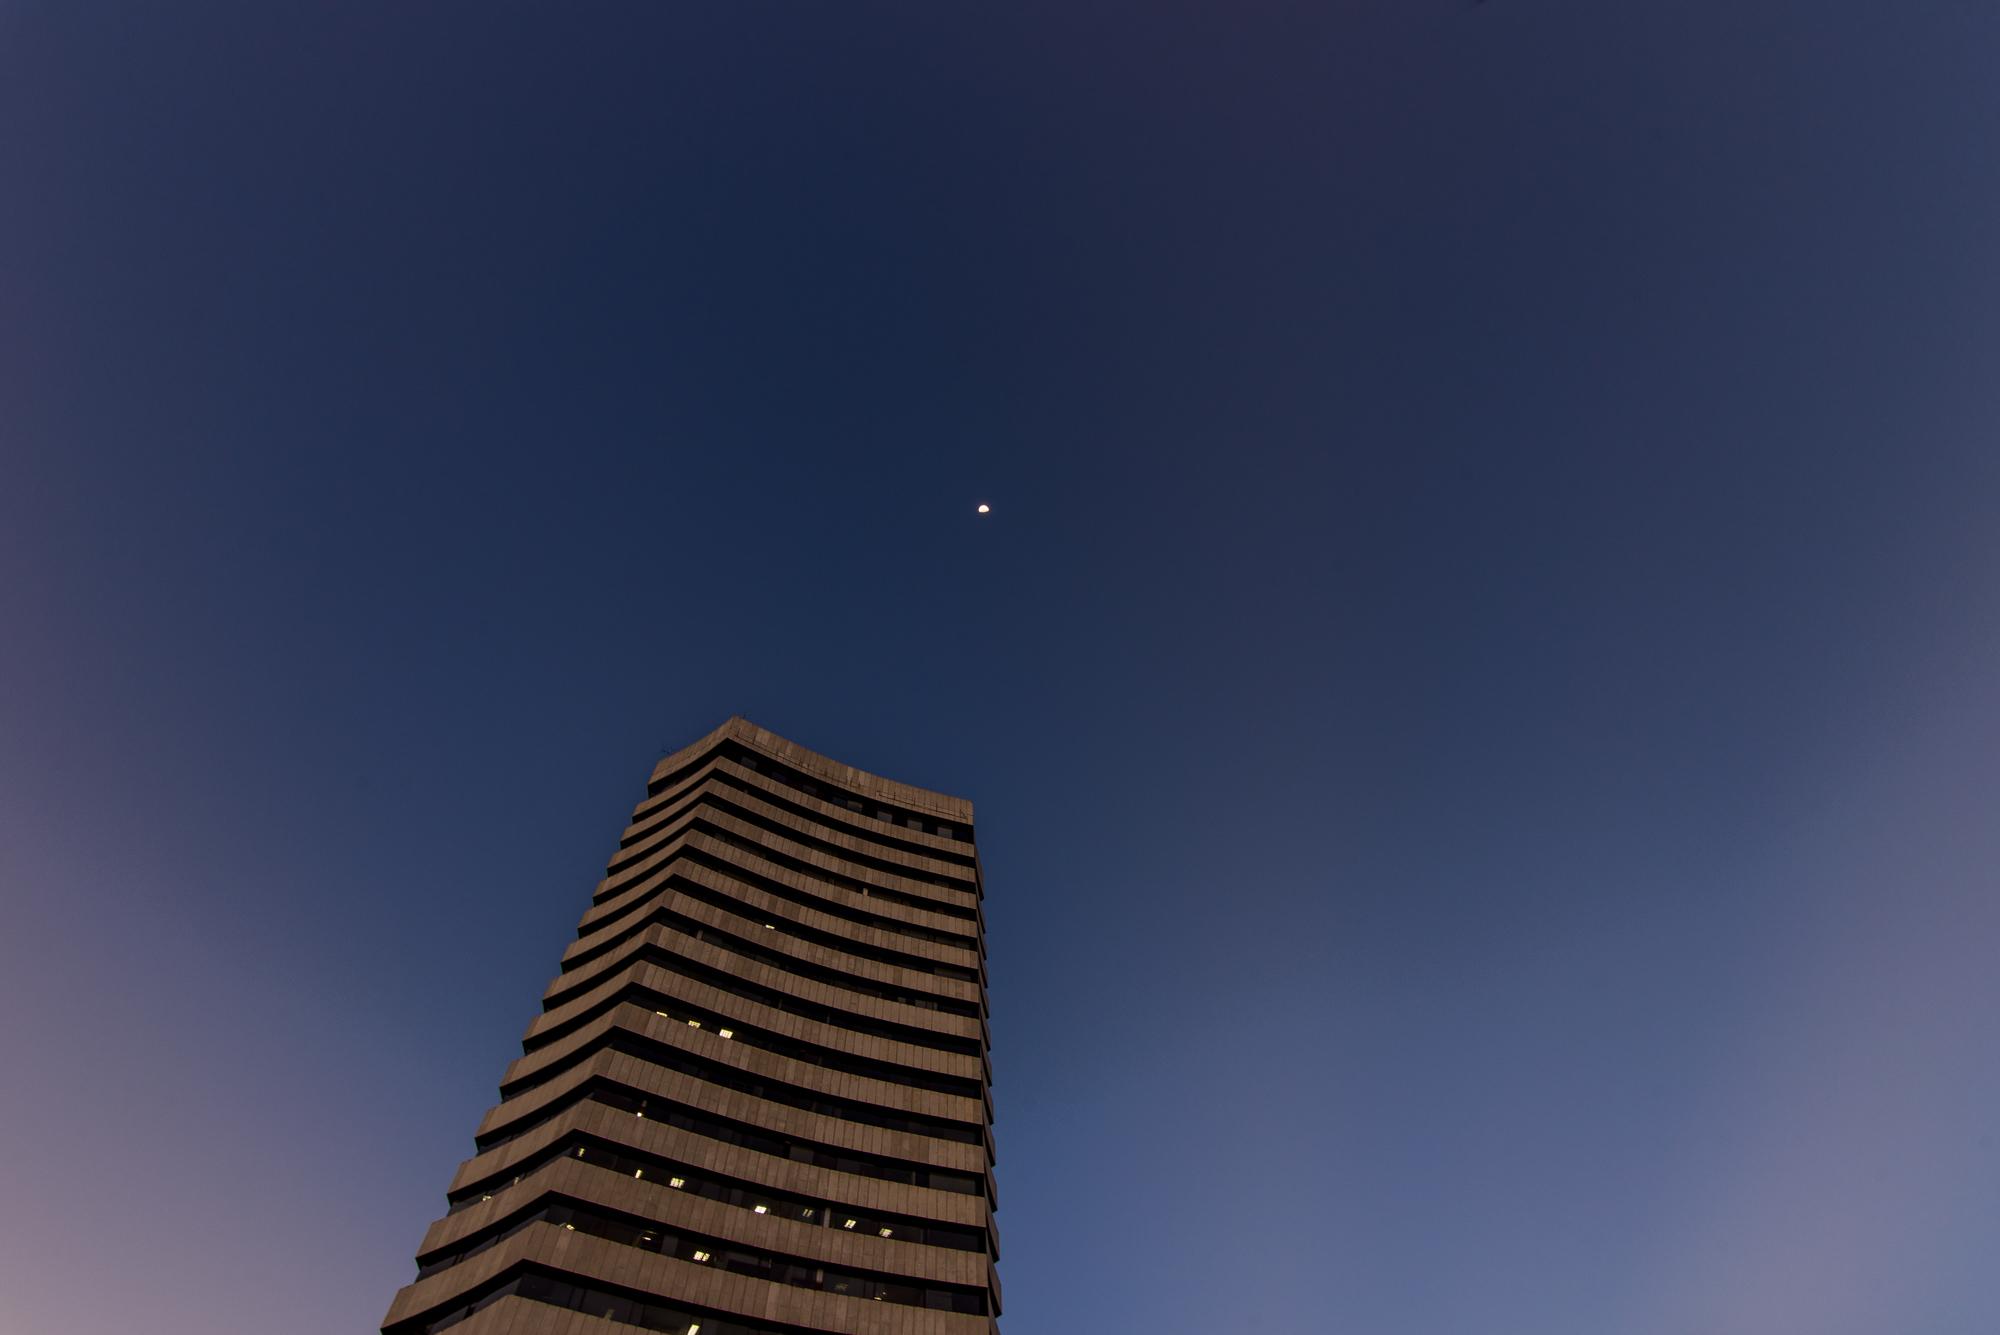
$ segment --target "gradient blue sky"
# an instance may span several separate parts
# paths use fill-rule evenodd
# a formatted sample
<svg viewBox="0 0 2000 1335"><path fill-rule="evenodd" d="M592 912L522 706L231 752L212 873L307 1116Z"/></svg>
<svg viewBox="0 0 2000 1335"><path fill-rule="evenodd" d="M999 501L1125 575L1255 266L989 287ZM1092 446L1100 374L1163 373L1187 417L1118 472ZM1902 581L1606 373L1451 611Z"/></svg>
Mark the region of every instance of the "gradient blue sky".
<svg viewBox="0 0 2000 1335"><path fill-rule="evenodd" d="M0 1050L0 1332L352 1335L383 1313L655 758L737 712L852 763L976 799L989 889L1007 1322L1016 1335L1328 1331L1399 1335L1991 1335L2000 1309L2000 375L2000 10L1980 0L1318 0L1314 3L111 5L0 0Z"/></svg>

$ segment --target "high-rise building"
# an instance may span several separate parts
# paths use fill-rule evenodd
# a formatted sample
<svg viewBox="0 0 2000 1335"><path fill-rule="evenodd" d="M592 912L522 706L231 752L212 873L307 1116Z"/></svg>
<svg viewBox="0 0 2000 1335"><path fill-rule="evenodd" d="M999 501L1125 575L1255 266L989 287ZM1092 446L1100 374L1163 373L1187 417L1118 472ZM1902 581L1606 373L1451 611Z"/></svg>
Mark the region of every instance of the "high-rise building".
<svg viewBox="0 0 2000 1335"><path fill-rule="evenodd" d="M417 1255L418 1277L394 1297L384 1335L609 1335L634 1328L683 1335L995 1335L999 1308L980 874L969 802L874 776L809 751L739 718L659 763L513 1063Z"/></svg>

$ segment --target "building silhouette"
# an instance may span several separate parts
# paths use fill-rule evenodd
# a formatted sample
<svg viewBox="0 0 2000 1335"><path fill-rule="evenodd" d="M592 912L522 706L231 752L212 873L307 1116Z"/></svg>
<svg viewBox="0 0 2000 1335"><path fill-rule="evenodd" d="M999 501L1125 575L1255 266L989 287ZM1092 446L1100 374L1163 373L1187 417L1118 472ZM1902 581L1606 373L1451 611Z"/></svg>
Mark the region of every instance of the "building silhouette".
<svg viewBox="0 0 2000 1335"><path fill-rule="evenodd" d="M635 1328L681 1335L994 1335L999 1306L980 876L969 802L874 776L823 757L739 718L660 761L498 1094L416 1256L418 1277L394 1297L384 1335L610 1335Z"/></svg>

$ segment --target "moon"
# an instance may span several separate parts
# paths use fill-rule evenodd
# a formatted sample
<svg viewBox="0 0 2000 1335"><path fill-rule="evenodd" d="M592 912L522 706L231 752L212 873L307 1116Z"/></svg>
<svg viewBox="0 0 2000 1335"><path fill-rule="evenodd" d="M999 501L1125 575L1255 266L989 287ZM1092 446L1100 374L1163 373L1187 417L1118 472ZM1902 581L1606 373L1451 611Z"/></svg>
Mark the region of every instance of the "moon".
<svg viewBox="0 0 2000 1335"><path fill-rule="evenodd" d="M990 506L984 502L977 505L977 513L982 515L990 513Z"/></svg>

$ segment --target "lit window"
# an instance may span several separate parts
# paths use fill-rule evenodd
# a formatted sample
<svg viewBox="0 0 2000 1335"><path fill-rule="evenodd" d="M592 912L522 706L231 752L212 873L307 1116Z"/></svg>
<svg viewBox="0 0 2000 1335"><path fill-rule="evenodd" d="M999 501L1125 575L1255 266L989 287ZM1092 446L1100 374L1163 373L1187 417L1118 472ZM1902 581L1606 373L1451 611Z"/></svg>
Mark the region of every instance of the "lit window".
<svg viewBox="0 0 2000 1335"><path fill-rule="evenodd" d="M677 1189L683 1188L685 1184L685 1179L681 1177L670 1177L669 1182L670 1187Z"/></svg>
<svg viewBox="0 0 2000 1335"><path fill-rule="evenodd" d="M686 1335L697 1335L700 1330L700 1322L694 1322L689 1325Z"/></svg>
<svg viewBox="0 0 2000 1335"><path fill-rule="evenodd" d="M753 1207L753 1212L758 1214L763 1215L768 1213L768 1206L760 1204Z"/></svg>
<svg viewBox="0 0 2000 1335"><path fill-rule="evenodd" d="M854 1229L858 1222L852 1218L844 1220L842 1227L846 1229Z"/></svg>
<svg viewBox="0 0 2000 1335"><path fill-rule="evenodd" d="M665 1018L673 1019L673 1017L663 1010L656 1010L656 1015Z"/></svg>
<svg viewBox="0 0 2000 1335"><path fill-rule="evenodd" d="M634 1169L633 1175L635 1179L643 1179L643 1168Z"/></svg>
<svg viewBox="0 0 2000 1335"><path fill-rule="evenodd" d="M766 923L764 926L766 930L775 930L775 924L771 923Z"/></svg>
<svg viewBox="0 0 2000 1335"><path fill-rule="evenodd" d="M575 1157L584 1159L586 1151L585 1147L579 1146L575 1152Z"/></svg>
<svg viewBox="0 0 2000 1335"><path fill-rule="evenodd" d="M698 1029L702 1027L700 1021L691 1018L686 1022L689 1027Z"/></svg>
<svg viewBox="0 0 2000 1335"><path fill-rule="evenodd" d="M572 1223L565 1223L564 1227L566 1231L575 1231L575 1225Z"/></svg>
<svg viewBox="0 0 2000 1335"><path fill-rule="evenodd" d="M883 1226L879 1231L881 1237L886 1238L890 1238L892 1235L892 1229Z"/></svg>
<svg viewBox="0 0 2000 1335"><path fill-rule="evenodd" d="M718 1029L719 1036L725 1039L729 1039L733 1038L733 1030L726 1028Z"/></svg>
<svg viewBox="0 0 2000 1335"><path fill-rule="evenodd" d="M699 1263L706 1263L711 1259L711 1255L708 1251L702 1250L697 1250L693 1252L693 1260Z"/></svg>

